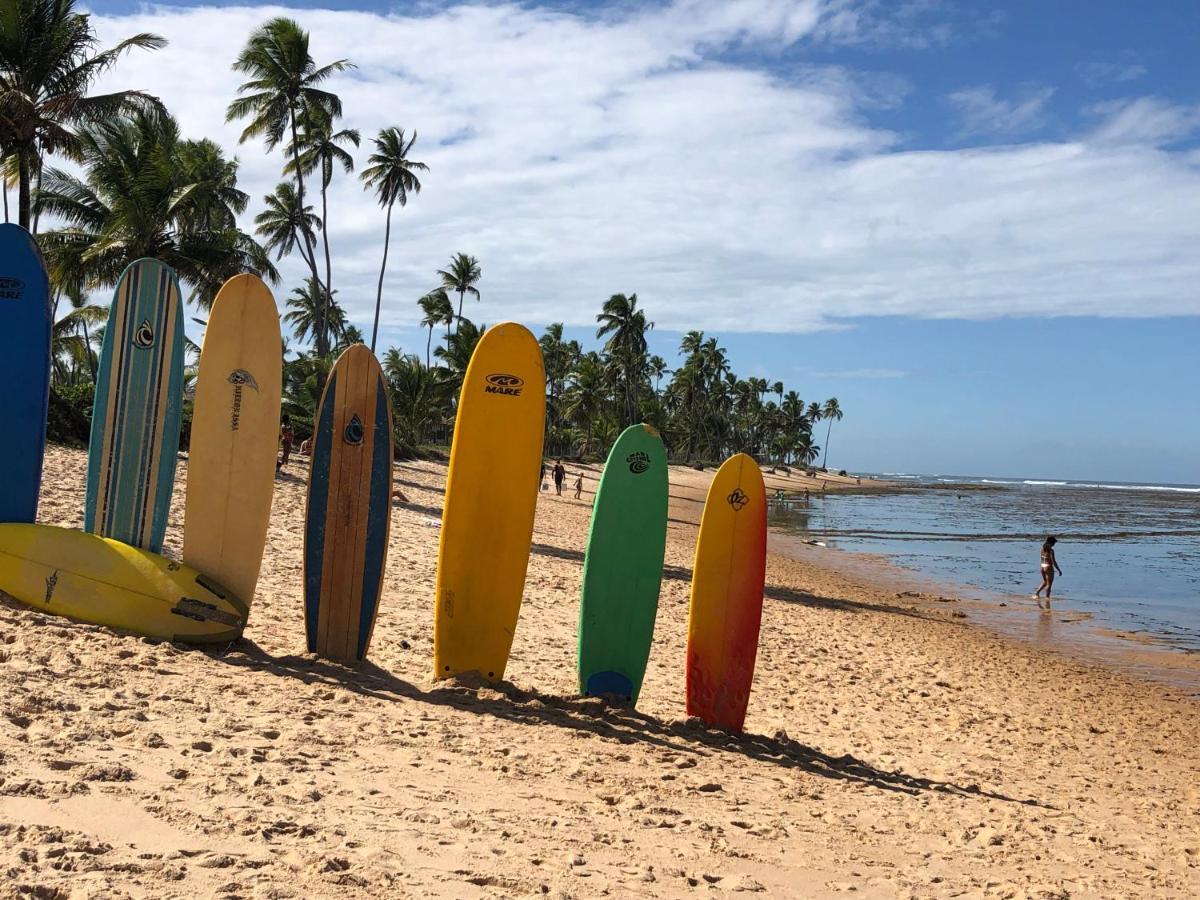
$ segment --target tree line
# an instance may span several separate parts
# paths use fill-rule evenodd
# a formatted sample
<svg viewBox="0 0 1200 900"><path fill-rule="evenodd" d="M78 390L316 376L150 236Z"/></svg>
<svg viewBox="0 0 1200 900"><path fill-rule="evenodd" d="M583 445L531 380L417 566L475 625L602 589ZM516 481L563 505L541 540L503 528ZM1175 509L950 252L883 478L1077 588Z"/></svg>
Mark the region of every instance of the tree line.
<svg viewBox="0 0 1200 900"><path fill-rule="evenodd" d="M318 63L309 52L309 34L292 18L274 18L253 31L232 66L245 79L227 107L226 120L243 124L239 142L261 141L267 152L281 155L280 181L253 217L253 234L238 224L252 201L238 186L238 161L211 139L188 139L161 100L140 90L92 95L91 85L128 53L157 51L167 44L157 35L141 33L101 50L89 17L68 0L9 0L0 6L0 176L3 183L3 213L37 235L52 280L54 312L53 378L55 390L88 410L108 310L90 299L114 287L126 265L146 255L174 267L201 324L221 285L236 273L252 272L279 288L277 262L297 254L307 276L287 294L283 321L292 334L284 346L284 409L302 435L309 426L331 363L342 349L361 340L376 350L394 213L419 194L428 166L412 157L418 134L397 125L379 130L359 178L383 211L381 258L369 343L338 302L329 240L331 183L354 174L362 138L358 129L342 127L342 100L326 86L331 77L354 67L349 59ZM820 453L812 427L843 417L837 399L806 403L781 383L736 376L716 338L690 331L681 341L676 368L649 352L646 335L653 327L635 295L612 294L596 318L599 349L585 351L578 341L563 339L563 324L552 324L540 338L547 374L547 450L558 455L601 456L625 425L644 420L660 429L675 460L716 460L741 449L766 460L810 465ZM424 354L391 347L379 353L392 388L398 448L407 455L449 440L459 388L473 349L486 327L463 315L466 298L480 300L481 263L468 253L456 252L415 304L426 333ZM198 347L189 343L188 384L193 378ZM76 163L75 172L53 165L56 157Z"/></svg>

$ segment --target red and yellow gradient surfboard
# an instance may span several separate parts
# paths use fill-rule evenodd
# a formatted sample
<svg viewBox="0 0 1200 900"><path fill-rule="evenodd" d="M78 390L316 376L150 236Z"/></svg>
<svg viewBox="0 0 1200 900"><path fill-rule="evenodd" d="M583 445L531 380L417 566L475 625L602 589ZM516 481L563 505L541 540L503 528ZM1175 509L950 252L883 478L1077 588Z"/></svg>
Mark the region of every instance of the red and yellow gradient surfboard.
<svg viewBox="0 0 1200 900"><path fill-rule="evenodd" d="M763 479L757 463L749 455L739 454L725 460L709 487L700 528L694 564L689 619L686 678L686 709L689 716L697 716L710 725L741 732L744 722L755 669L765 581L766 528L766 497Z"/></svg>

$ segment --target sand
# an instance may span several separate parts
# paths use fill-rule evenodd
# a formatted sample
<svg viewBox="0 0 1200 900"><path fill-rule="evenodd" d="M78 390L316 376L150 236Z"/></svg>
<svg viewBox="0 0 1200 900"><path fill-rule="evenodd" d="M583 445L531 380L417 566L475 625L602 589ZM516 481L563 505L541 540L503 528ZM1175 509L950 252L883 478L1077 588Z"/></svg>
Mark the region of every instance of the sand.
<svg viewBox="0 0 1200 900"><path fill-rule="evenodd" d="M995 635L951 603L932 603L842 569L838 552L800 546L770 559L762 645L745 737L709 731L684 719L683 670L689 567L706 473L673 469L672 514L656 642L637 713L574 698L577 600L593 477L583 501L541 495L524 605L505 685L495 689L431 684L432 595L444 466L419 462L398 467L398 484L411 502L396 504L384 597L369 662L354 670L312 659L304 651L300 590L304 480L297 465L278 484L266 564L244 641L208 653L82 625L0 602L0 895L39 897L660 897L758 894L783 897L1200 897L1200 702L1185 693ZM84 454L56 448L48 456L41 520L76 527L82 518ZM177 494L167 552L180 551L183 503Z"/></svg>

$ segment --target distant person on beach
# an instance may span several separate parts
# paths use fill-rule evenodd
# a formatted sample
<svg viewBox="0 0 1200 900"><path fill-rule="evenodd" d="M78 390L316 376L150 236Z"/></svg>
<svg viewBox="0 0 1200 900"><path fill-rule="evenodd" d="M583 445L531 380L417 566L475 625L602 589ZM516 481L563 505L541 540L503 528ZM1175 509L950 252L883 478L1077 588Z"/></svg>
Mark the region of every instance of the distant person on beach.
<svg viewBox="0 0 1200 900"><path fill-rule="evenodd" d="M583 473L580 472L575 483L574 488L575 488L574 499L580 500L583 488Z"/></svg>
<svg viewBox="0 0 1200 900"><path fill-rule="evenodd" d="M566 472L560 460L556 460L555 464L552 471L556 492L557 495L561 496L562 486L566 476Z"/></svg>
<svg viewBox="0 0 1200 900"><path fill-rule="evenodd" d="M543 491L547 490L546 474L547 470L545 461L543 461L541 466L540 477L540 490Z"/></svg>
<svg viewBox="0 0 1200 900"><path fill-rule="evenodd" d="M281 455L277 461L277 474L289 461L294 438L294 432L289 416L285 414L282 419L282 424L280 436Z"/></svg>
<svg viewBox="0 0 1200 900"><path fill-rule="evenodd" d="M1048 536L1042 546L1040 568L1042 579L1042 583L1033 596L1037 600L1039 608L1049 609L1051 593L1056 571L1060 576L1063 572L1057 563L1054 549L1057 539L1053 536ZM1044 589L1046 603L1043 608L1041 593Z"/></svg>

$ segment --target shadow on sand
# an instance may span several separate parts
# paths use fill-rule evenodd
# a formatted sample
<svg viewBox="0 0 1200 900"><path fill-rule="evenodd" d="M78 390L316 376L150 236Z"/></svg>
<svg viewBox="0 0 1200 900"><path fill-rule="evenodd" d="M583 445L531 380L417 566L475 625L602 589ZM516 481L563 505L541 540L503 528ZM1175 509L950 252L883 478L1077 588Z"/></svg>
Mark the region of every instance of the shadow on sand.
<svg viewBox="0 0 1200 900"><path fill-rule="evenodd" d="M835 757L790 739L781 732L772 737L710 729L693 719L668 723L625 707L609 705L601 698L565 698L523 690L505 682L482 688L454 681L426 691L367 661L351 668L308 656L271 656L254 643L244 639L222 654L209 654L227 665L296 678L307 684L335 685L378 700L421 702L475 714L484 714L521 725L570 729L626 744L642 744L683 754L705 755L736 754L759 762L807 772L825 778L856 783L915 796L928 791L1049 808L1034 799L1022 800L981 789L978 785L959 785L877 768L849 754Z"/></svg>

